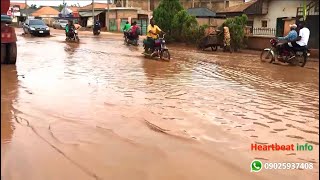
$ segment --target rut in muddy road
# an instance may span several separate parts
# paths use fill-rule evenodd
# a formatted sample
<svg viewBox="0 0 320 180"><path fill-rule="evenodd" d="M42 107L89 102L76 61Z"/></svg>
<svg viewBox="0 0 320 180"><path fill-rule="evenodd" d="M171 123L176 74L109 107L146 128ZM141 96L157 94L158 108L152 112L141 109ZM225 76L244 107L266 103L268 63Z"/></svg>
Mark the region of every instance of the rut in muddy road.
<svg viewBox="0 0 320 180"><path fill-rule="evenodd" d="M317 62L308 62L306 68L260 63L259 56L237 53L203 52L192 49L169 45L172 58L170 62L152 60L142 57L142 47L125 46L121 36L113 35L94 37L90 35L83 36L80 31L80 44L64 42L64 35L57 33L48 38L18 36L18 58L16 66L1 66L1 151L2 163L1 176L10 180L30 179L34 180L53 179L113 179L118 180L131 179L184 180L239 179L302 179L318 179L319 150L319 97L318 93L319 85ZM253 159L261 159L266 162L310 162L314 164L314 170L291 170L289 174L284 171L264 171L260 173L250 173L250 164ZM307 143L313 145L313 151L277 152L268 152L250 151L251 143L260 144L302 144Z"/></svg>

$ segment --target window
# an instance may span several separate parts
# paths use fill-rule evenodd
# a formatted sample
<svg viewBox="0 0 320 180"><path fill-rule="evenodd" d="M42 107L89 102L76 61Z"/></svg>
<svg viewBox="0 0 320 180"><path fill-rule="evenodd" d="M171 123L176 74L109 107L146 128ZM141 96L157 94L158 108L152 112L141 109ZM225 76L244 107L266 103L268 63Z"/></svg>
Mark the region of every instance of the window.
<svg viewBox="0 0 320 180"><path fill-rule="evenodd" d="M45 25L45 23L41 20L31 20L29 25Z"/></svg>
<svg viewBox="0 0 320 180"><path fill-rule="evenodd" d="M314 12L320 13L319 12L319 4L317 2L314 8Z"/></svg>
<svg viewBox="0 0 320 180"><path fill-rule="evenodd" d="M262 20L261 23L262 23L261 26L264 27L268 27L268 23L267 20Z"/></svg>
<svg viewBox="0 0 320 180"><path fill-rule="evenodd" d="M226 1L225 4L225 8L228 8L229 6L229 1Z"/></svg>

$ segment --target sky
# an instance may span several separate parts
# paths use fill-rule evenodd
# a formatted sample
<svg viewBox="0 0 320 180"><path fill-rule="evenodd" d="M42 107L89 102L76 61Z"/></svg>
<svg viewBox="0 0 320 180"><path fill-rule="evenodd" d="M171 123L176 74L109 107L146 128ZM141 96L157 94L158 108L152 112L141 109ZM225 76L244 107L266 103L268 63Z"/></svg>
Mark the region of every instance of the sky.
<svg viewBox="0 0 320 180"><path fill-rule="evenodd" d="M29 5L33 4L47 6L57 6L63 3L63 0L27 0L27 4ZM80 6L82 6L90 4L93 1L91 0L65 0L65 1L67 4L68 5L78 4L78 2ZM94 2L106 3L114 0L94 0ZM11 2L16 2L25 3L25 0L11 0ZM250 0L245 0L248 1Z"/></svg>
<svg viewBox="0 0 320 180"><path fill-rule="evenodd" d="M63 0L27 0L27 4L29 5L33 4L47 6L57 6L63 3ZM80 4L80 6L88 5L88 4L92 3L92 0L65 0L65 3L67 3L67 5ZM109 1L107 0L94 0L94 2L106 3ZM25 0L11 0L11 2L14 2L25 3Z"/></svg>

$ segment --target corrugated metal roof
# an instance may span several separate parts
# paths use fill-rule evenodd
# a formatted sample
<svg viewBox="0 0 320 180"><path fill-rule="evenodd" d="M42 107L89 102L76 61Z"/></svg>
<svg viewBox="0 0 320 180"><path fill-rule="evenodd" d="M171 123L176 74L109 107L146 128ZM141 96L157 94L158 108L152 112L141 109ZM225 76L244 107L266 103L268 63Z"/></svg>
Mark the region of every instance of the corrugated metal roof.
<svg viewBox="0 0 320 180"><path fill-rule="evenodd" d="M84 12L79 12L79 15L82 17L91 17L92 15L92 11L86 11ZM96 16L103 12L104 11L94 11L94 16Z"/></svg>
<svg viewBox="0 0 320 180"><path fill-rule="evenodd" d="M215 17L216 15L216 13L212 11L207 8L191 8L187 10L188 13L193 16L200 17Z"/></svg>

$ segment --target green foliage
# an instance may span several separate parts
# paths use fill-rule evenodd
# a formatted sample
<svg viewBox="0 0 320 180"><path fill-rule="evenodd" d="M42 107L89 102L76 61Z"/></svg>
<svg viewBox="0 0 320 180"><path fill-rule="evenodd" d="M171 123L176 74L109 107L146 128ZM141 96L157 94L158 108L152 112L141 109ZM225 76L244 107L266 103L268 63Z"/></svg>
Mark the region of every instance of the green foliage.
<svg viewBox="0 0 320 180"><path fill-rule="evenodd" d="M196 32L198 27L198 23L195 17L188 14L186 10L181 10L174 16L172 24L173 34L176 40L182 41L185 40L189 40L190 38L194 38L191 36Z"/></svg>
<svg viewBox="0 0 320 180"><path fill-rule="evenodd" d="M33 9L37 9L37 5L35 4L31 4L30 8Z"/></svg>
<svg viewBox="0 0 320 180"><path fill-rule="evenodd" d="M183 10L183 7L179 1L180 0L161 0L161 1L158 7L154 10L153 15L155 22L162 30L166 32L170 35L172 31L172 24L174 17L179 11Z"/></svg>
<svg viewBox="0 0 320 180"><path fill-rule="evenodd" d="M245 28L247 23L248 17L245 15L241 15L243 16L239 16L232 18L228 18L223 24L220 28L221 31L223 31L223 27L226 26L228 27L230 31L231 41L231 45L235 51L236 51L244 46ZM222 34L223 36L223 33Z"/></svg>

